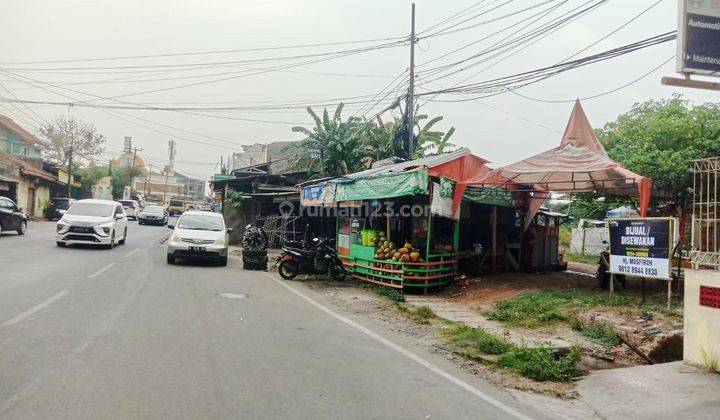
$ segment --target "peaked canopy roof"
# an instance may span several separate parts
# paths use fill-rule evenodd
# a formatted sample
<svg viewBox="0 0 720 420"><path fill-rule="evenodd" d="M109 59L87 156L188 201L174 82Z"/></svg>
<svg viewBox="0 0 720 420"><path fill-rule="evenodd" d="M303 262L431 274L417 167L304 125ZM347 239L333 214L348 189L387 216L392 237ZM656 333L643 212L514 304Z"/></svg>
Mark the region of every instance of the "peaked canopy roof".
<svg viewBox="0 0 720 420"><path fill-rule="evenodd" d="M559 146L515 163L494 170L470 181L469 185L479 186L505 184L509 183L531 185L535 191L549 191L570 193L596 191L622 195L639 195L641 214L645 216L650 199L651 179L636 174L610 159L587 119L579 100L574 105L571 115Z"/></svg>

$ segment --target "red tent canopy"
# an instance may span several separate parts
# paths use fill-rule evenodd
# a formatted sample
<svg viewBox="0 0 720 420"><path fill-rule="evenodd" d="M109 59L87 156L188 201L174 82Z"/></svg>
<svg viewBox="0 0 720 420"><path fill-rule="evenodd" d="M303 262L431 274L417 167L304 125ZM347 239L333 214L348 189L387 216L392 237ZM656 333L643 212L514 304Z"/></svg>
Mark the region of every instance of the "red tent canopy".
<svg viewBox="0 0 720 420"><path fill-rule="evenodd" d="M468 185L478 186L507 184L508 183L530 185L536 191L545 193L536 195L543 200L549 191L568 193L596 191L622 195L638 195L642 217L646 216L651 194L651 180L646 177L636 174L610 159L591 126L578 99L575 104L559 146L510 165L504 166L469 180Z"/></svg>

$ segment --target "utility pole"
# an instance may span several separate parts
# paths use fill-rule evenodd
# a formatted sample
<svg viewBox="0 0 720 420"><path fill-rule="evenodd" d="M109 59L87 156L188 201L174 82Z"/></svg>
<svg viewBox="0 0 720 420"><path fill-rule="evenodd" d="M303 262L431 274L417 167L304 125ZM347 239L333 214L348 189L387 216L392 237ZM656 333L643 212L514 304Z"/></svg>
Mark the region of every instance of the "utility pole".
<svg viewBox="0 0 720 420"><path fill-rule="evenodd" d="M69 149L67 153L68 154L67 177L67 198L71 198L72 184L72 177L71 172L73 156L74 136L71 135L70 141L70 145Z"/></svg>
<svg viewBox="0 0 720 420"><path fill-rule="evenodd" d="M170 165L166 165L164 169L165 171L165 176L164 193L164 197L163 201L167 204L167 197L168 183L168 179L171 168Z"/></svg>
<svg viewBox="0 0 720 420"><path fill-rule="evenodd" d="M413 127L414 123L414 87L415 75L414 52L416 40L415 29L415 3L412 3L411 10L411 23L410 46L409 84L408 92L406 100L407 130L408 138L407 137L408 158L412 160L414 147Z"/></svg>

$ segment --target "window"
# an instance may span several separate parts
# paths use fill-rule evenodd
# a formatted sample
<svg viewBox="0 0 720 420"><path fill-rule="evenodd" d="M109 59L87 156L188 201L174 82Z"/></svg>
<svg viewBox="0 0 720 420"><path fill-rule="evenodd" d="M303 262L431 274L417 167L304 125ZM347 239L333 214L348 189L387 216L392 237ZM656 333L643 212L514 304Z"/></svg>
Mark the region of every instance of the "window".
<svg viewBox="0 0 720 420"><path fill-rule="evenodd" d="M178 222L177 227L181 229L199 230L220 231L224 230L222 217L206 215L198 215L184 214Z"/></svg>
<svg viewBox="0 0 720 420"><path fill-rule="evenodd" d="M95 217L108 217L112 215L113 207L111 204L94 203L82 202L77 202L72 205L68 211L68 214L77 215L81 215Z"/></svg>
<svg viewBox="0 0 720 420"><path fill-rule="evenodd" d="M0 198L0 208L8 208L8 209L12 208L12 206L10 202L6 199Z"/></svg>

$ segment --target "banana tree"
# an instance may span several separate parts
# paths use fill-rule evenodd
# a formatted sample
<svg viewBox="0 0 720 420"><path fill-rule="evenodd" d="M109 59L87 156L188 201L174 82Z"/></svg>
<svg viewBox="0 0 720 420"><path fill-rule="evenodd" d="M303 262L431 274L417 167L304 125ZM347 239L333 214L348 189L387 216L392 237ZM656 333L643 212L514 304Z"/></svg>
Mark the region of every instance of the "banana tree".
<svg viewBox="0 0 720 420"><path fill-rule="evenodd" d="M303 140L291 144L285 149L293 152L293 156L290 160L291 167L298 170L306 170L310 175L331 176L337 176L351 173L361 168L360 160L363 156L362 149L359 139L351 134L352 122L342 122L341 114L344 105L340 103L335 110L331 119L327 109L323 110L322 118L308 106L307 110L315 123L311 130L304 127L293 127L292 131L304 134L306 136Z"/></svg>

